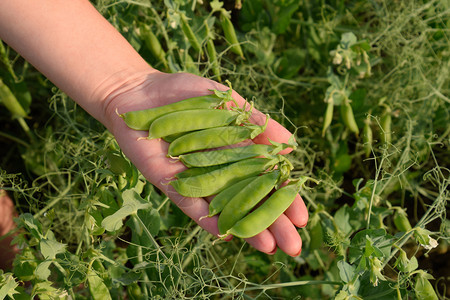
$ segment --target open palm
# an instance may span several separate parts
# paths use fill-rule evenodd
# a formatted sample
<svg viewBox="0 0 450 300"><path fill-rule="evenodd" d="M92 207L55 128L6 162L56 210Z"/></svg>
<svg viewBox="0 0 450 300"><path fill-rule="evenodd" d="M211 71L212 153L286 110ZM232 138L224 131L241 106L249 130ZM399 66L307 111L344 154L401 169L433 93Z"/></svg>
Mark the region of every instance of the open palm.
<svg viewBox="0 0 450 300"><path fill-rule="evenodd" d="M163 192L188 216L213 235L218 235L217 217L199 219L208 214L208 204L211 199L199 198L189 198L179 195L168 183L175 174L185 169L182 163L174 161L166 156L169 144L159 139L149 140L145 139L137 140L141 137L145 137L149 134L144 131L136 131L128 128L123 120L118 116L116 112L120 113L160 106L192 97L211 94L211 89L224 90L229 88L216 82L190 74L181 73L177 74L170 74L154 72L139 80L122 87L119 92L111 95L107 101L106 113L109 117L109 128L115 137L119 145L124 153L150 182ZM296 256L300 254L301 248L301 239L296 228L306 226L308 215L304 202L299 195L296 199L285 213L272 225L266 230L254 237L247 239L247 242L260 251L272 254L279 248L289 255ZM285 128L271 119L265 132L252 141L256 143L268 143L268 138L278 142L287 142L291 134ZM264 123L266 117L261 113L255 110L250 121L259 125ZM233 91L233 96L241 106L245 100Z"/></svg>

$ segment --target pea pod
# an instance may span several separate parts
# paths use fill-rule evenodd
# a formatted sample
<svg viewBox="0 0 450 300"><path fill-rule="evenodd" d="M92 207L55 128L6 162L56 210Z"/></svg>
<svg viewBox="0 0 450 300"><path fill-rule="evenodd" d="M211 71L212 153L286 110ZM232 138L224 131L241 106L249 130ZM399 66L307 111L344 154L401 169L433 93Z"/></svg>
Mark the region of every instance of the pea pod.
<svg viewBox="0 0 450 300"><path fill-rule="evenodd" d="M267 125L267 121L266 124L262 126L253 125L247 126L226 126L222 127L205 129L186 134L175 140L171 143L168 149L168 156L177 156L183 154L200 150L215 148L236 144L247 139L252 139L263 132Z"/></svg>
<svg viewBox="0 0 450 300"><path fill-rule="evenodd" d="M180 132L182 133L178 133L166 136L163 137L163 140L169 143L173 142L176 139L187 133L190 133L188 132Z"/></svg>
<svg viewBox="0 0 450 300"><path fill-rule="evenodd" d="M228 187L240 181L250 177L255 176L273 167L279 162L278 158L252 158L227 165L213 171L200 175L178 179L170 182L177 192L182 195L188 197L205 197L217 194Z"/></svg>
<svg viewBox="0 0 450 300"><path fill-rule="evenodd" d="M200 167L230 163L238 161L249 158L271 154L276 154L271 152L276 148L272 145L257 144L253 144L248 146L217 150L213 151L196 152L187 154L183 154L178 157L183 164L189 168L194 167Z"/></svg>
<svg viewBox="0 0 450 300"><path fill-rule="evenodd" d="M88 270L87 275L87 281L89 285L89 290L91 294L92 299L96 300L99 299L112 299L109 290L103 280L96 272L92 270Z"/></svg>
<svg viewBox="0 0 450 300"><path fill-rule="evenodd" d="M224 9L222 9L220 14L220 18L222 29L223 29L226 41L230 44L231 48L230 47L231 51L243 58L244 58L243 52L239 42L237 38L236 32L232 23L230 19L229 13Z"/></svg>
<svg viewBox="0 0 450 300"><path fill-rule="evenodd" d="M179 173L175 175L175 178L179 179L182 178L186 178L195 176L208 173L209 172L216 170L222 167L224 167L224 165L218 165L216 166L198 167L186 169L186 170Z"/></svg>
<svg viewBox="0 0 450 300"><path fill-rule="evenodd" d="M165 68L168 68L168 63L166 59L166 54L161 45L158 38L156 36L150 29L147 25L143 24L140 28L140 32L145 44L155 58L162 62Z"/></svg>
<svg viewBox="0 0 450 300"><path fill-rule="evenodd" d="M127 290L129 298L132 300L139 300L144 298L144 296L140 287L136 282L133 283L127 286Z"/></svg>
<svg viewBox="0 0 450 300"><path fill-rule="evenodd" d="M188 51L184 51L183 53L180 53L180 58L182 62L183 70L183 72L185 72L193 74L200 76L199 65L198 67L198 62L195 62L191 55L189 55Z"/></svg>
<svg viewBox="0 0 450 300"><path fill-rule="evenodd" d="M370 123L370 116L368 116L365 121L364 127L363 130L363 134L364 150L366 157L369 157L372 151L373 135L373 134Z"/></svg>
<svg viewBox="0 0 450 300"><path fill-rule="evenodd" d="M359 134L359 129L355 120L352 108L350 104L346 102L340 105L341 109L341 113L344 123L349 130L357 135Z"/></svg>
<svg viewBox="0 0 450 300"><path fill-rule="evenodd" d="M314 250L318 249L322 246L324 241L323 232L323 228L321 222L320 217L318 213L317 213L311 218L310 223L310 228L309 230L311 239L309 247L310 250Z"/></svg>
<svg viewBox="0 0 450 300"><path fill-rule="evenodd" d="M385 144L390 144L392 139L391 132L392 131L391 126L392 119L391 115L391 111L390 108L386 108L386 109L380 121L381 130L380 134L382 143Z"/></svg>
<svg viewBox="0 0 450 300"><path fill-rule="evenodd" d="M201 45L191 27L185 14L184 13L180 13L181 27L182 30L191 45L195 50L201 54L202 52Z"/></svg>
<svg viewBox="0 0 450 300"><path fill-rule="evenodd" d="M5 107L11 112L13 118L23 118L27 116L27 114L17 99L6 84L5 85L1 79L0 80L0 102L2 102Z"/></svg>
<svg viewBox="0 0 450 300"><path fill-rule="evenodd" d="M246 187L246 186L257 177L249 177L230 186L222 191L213 198L209 205L209 212L208 217L211 217L221 212L227 204L233 197L236 194Z"/></svg>
<svg viewBox="0 0 450 300"><path fill-rule="evenodd" d="M276 170L263 175L258 176L239 192L234 195L230 195L232 198L227 204L219 216L218 222L218 226L220 234L225 234L233 225L244 217L275 187L280 175L280 171Z"/></svg>
<svg viewBox="0 0 450 300"><path fill-rule="evenodd" d="M153 121L150 127L148 139L160 138L180 133L204 129L228 125L234 121L240 114L239 112L223 109L195 109L191 110L186 110L169 113L160 117Z"/></svg>
<svg viewBox="0 0 450 300"><path fill-rule="evenodd" d="M322 136L325 136L325 133L327 129L330 125L332 121L333 117L334 103L331 97L329 101L330 102L328 102L324 118L324 122L322 132Z"/></svg>
<svg viewBox="0 0 450 300"><path fill-rule="evenodd" d="M429 279L435 279L431 275L422 270L419 270L415 277L414 291L417 298L417 299L426 300L437 300L439 299L431 283L430 283Z"/></svg>
<svg viewBox="0 0 450 300"><path fill-rule="evenodd" d="M206 44L207 48L208 59L211 65L211 68L215 76L217 81L221 82L221 74L218 62L217 55L217 54L213 40L213 35L210 30L210 29L206 20L205 19L204 24L204 25L206 29L207 40Z"/></svg>
<svg viewBox="0 0 450 300"><path fill-rule="evenodd" d="M295 199L300 188L308 179L307 177L301 177L298 182L289 184L277 190L260 206L239 221L222 236L233 235L242 238L250 238L260 233L274 223L279 216L290 206Z"/></svg>
<svg viewBox="0 0 450 300"><path fill-rule="evenodd" d="M215 79L219 82L221 82L221 74L220 69L218 63L217 55L213 40L212 39L208 39L206 44L209 61L211 65L211 68L215 76Z"/></svg>
<svg viewBox="0 0 450 300"><path fill-rule="evenodd" d="M401 209L397 210L394 216L394 223L397 229L402 232L407 232L411 230L412 228L411 224L405 211Z"/></svg>
<svg viewBox="0 0 450 300"><path fill-rule="evenodd" d="M128 127L135 130L149 130L151 123L156 119L164 115L172 112L193 109L209 108L213 108L218 106L222 104L222 98L221 98L214 94L209 95L189 98L184 100L166 105L153 108L135 111L131 111L120 115L124 120Z"/></svg>

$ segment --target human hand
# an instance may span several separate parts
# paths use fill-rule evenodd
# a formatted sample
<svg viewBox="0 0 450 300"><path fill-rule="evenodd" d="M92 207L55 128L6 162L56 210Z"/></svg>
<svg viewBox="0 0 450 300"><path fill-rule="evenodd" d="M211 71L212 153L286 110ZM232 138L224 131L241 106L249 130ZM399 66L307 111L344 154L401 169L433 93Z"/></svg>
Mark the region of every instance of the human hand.
<svg viewBox="0 0 450 300"><path fill-rule="evenodd" d="M115 137L119 145L124 153L149 181L167 195L182 211L196 222L203 228L215 236L219 234L217 223L217 216L209 218L200 218L208 214L208 204L211 198L190 198L179 195L168 182L176 174L186 168L181 162L176 162L166 156L169 144L161 139L137 139L148 136L147 131L136 131L127 127L125 123L117 114L137 110L160 106L192 97L210 94L212 89L225 90L229 88L216 82L190 74L181 73L177 74L168 74L154 71L140 79L126 84L106 99L104 103L106 118L105 124ZM285 213L278 218L269 228L256 236L245 240L259 251L269 254L274 254L278 248L292 256L300 255L302 243L296 228L305 226L308 219L308 213L305 205L299 194L294 202ZM292 134L274 120L270 120L265 132L255 138L252 142L268 144L268 138L277 142L287 142ZM264 124L266 117L261 112L254 110L250 122L260 125ZM241 107L245 101L240 95L233 91L233 97Z"/></svg>

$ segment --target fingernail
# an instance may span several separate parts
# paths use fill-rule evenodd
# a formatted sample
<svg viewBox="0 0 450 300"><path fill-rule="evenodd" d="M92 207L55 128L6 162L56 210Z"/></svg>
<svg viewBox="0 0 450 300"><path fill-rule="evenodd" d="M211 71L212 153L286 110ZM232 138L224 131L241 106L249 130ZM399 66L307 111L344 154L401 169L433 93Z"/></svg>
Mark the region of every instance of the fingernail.
<svg viewBox="0 0 450 300"><path fill-rule="evenodd" d="M272 251L267 253L269 255L274 255L277 251L277 247L275 247Z"/></svg>
<svg viewBox="0 0 450 300"><path fill-rule="evenodd" d="M293 255L290 256L295 257L296 257L300 255L302 251L302 249L300 249L297 254Z"/></svg>

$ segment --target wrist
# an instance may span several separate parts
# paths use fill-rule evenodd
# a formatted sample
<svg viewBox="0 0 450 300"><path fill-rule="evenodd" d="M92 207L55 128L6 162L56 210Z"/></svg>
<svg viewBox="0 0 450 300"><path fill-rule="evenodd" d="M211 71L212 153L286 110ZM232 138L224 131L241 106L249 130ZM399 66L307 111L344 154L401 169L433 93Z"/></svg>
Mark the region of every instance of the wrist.
<svg viewBox="0 0 450 300"><path fill-rule="evenodd" d="M88 107L84 107L85 110L105 126L109 130L113 131L114 122L117 121L117 115L116 110L124 106L133 104L133 99L142 97L141 95L137 96L138 93L142 93L143 87L148 84L148 81L157 76L160 72L147 65L137 69L129 69L114 73L103 80L91 93L87 102L95 105Z"/></svg>
<svg viewBox="0 0 450 300"><path fill-rule="evenodd" d="M99 121L114 135L116 135L117 128L124 125L123 119L117 115L130 111L150 108L159 105L153 102L153 98L148 91L159 79L167 74L161 72L148 66L145 70L127 71L120 74L114 74L102 83L93 93L91 102L99 104L96 112L88 112L92 115Z"/></svg>

